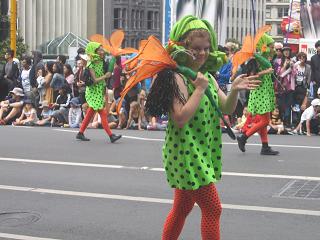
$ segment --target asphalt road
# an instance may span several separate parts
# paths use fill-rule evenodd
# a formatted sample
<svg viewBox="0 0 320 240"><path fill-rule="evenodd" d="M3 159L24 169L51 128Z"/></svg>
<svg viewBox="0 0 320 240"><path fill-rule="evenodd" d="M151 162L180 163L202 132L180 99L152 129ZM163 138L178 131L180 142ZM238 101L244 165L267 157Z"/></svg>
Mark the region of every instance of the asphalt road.
<svg viewBox="0 0 320 240"><path fill-rule="evenodd" d="M44 240L55 239L78 240L150 240L161 239L162 226L171 205L172 191L167 185L162 167L161 150L165 132L129 131L118 131L125 137L115 144L110 144L102 130L88 130L85 135L90 138L91 142L79 142L75 140L75 129L8 127L0 127L0 239ZM320 240L320 138L301 136L270 136L270 143L281 152L279 156L260 156L259 137L252 137L249 141L246 153L240 153L235 142L223 135L223 179L217 185L223 207L221 223L222 240ZM185 240L200 240L200 209L195 207L186 222L181 238Z"/></svg>

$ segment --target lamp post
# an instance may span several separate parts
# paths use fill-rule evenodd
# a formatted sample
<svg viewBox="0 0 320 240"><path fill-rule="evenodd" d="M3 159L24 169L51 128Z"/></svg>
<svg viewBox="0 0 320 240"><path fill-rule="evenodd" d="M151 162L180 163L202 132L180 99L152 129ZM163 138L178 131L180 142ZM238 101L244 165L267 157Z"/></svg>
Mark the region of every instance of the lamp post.
<svg viewBox="0 0 320 240"><path fill-rule="evenodd" d="M16 0L10 0L10 47L13 51L14 49L15 56L16 54L16 32L17 14L17 4Z"/></svg>

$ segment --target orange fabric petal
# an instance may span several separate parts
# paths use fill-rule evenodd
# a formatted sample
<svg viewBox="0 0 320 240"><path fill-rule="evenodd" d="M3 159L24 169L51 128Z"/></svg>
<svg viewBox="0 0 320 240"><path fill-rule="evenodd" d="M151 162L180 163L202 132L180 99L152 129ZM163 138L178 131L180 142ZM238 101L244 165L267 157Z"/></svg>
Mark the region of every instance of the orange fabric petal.
<svg viewBox="0 0 320 240"><path fill-rule="evenodd" d="M254 45L252 36L249 36L249 35L245 37L242 49L233 56L232 61L232 67L233 65L232 73L234 74L238 70L239 66L245 62L254 55Z"/></svg>
<svg viewBox="0 0 320 240"><path fill-rule="evenodd" d="M90 41L92 41L97 42L101 44L103 48L109 52L111 51L111 47L109 42L106 38L105 39L103 35L99 34L95 34L91 36L90 35L90 39L89 37Z"/></svg>
<svg viewBox="0 0 320 240"><path fill-rule="evenodd" d="M111 46L115 49L117 49L121 47L124 37L124 35L125 35L123 30L117 30L115 31L111 34L110 39Z"/></svg>
<svg viewBox="0 0 320 240"><path fill-rule="evenodd" d="M271 31L272 27L271 25L266 25L258 29L254 39L254 46L256 46L262 36L267 32Z"/></svg>

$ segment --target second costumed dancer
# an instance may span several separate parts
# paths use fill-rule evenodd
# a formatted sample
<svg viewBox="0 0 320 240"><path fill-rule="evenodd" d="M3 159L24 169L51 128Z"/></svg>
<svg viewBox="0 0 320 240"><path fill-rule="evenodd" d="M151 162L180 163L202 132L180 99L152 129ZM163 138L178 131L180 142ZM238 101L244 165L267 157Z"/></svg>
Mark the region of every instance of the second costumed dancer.
<svg viewBox="0 0 320 240"><path fill-rule="evenodd" d="M105 100L106 84L105 80L111 77L111 72L104 73L104 62L105 52L102 47L100 43L94 42L89 42L86 48L86 53L89 57L89 61L86 68L89 68L90 74L93 80L93 84L89 86L86 86L85 96L87 103L89 106L86 113L85 117L82 123L79 131L77 135L76 134L76 139L84 141L89 141L89 139L84 136L84 132L96 112L98 112L101 118L101 122L103 127L105 131L108 135L112 144L116 141L121 138L121 135L116 135L112 133L109 127L107 116L107 111L105 107Z"/></svg>
<svg viewBox="0 0 320 240"><path fill-rule="evenodd" d="M248 60L245 66L247 76L248 75L257 74L263 83L257 88L250 91L248 106L248 112L252 115L247 120L245 124L246 131L239 135L237 138L239 148L242 152L246 152L245 146L247 139L255 133L259 133L262 142L261 155L278 155L279 151L274 151L268 144L267 127L270 120L270 113L275 109L275 97L274 88L272 80L272 74L274 71L270 62L269 59L273 57L274 53L274 42L273 38L265 33L263 33L271 29L266 26L257 31L258 32L255 41L246 41L251 38L248 36L245 41L242 49L234 56L233 60L234 70L242 63ZM254 122L250 128L248 127L250 119ZM252 43L256 44L251 51L249 50ZM253 120L255 118L259 119L259 121ZM247 57L251 55L251 58ZM241 61L237 60L241 59Z"/></svg>

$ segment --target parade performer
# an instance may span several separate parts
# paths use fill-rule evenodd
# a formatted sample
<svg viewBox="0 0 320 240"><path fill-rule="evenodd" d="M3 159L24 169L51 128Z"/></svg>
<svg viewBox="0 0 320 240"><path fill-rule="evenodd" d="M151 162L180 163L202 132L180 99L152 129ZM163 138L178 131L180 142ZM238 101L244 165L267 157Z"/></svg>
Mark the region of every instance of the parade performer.
<svg viewBox="0 0 320 240"><path fill-rule="evenodd" d="M145 108L149 115L157 117L168 114L169 118L163 150L163 160L169 186L175 189L173 207L165 221L162 238L164 240L173 240L178 239L187 216L191 211L196 202L202 211L201 231L202 239L207 240L220 240L220 225L221 203L214 183L221 179L222 148L220 122L218 114L205 93L206 88L210 91L218 105L225 113L232 113L236 105L239 89L253 89L261 82L255 77L248 78L243 75L234 80L232 89L228 97L220 90L217 83L210 73L218 70L224 62L225 55L217 51L216 37L211 26L207 21L191 16L186 16L176 23L170 35L170 42L165 52L155 46L148 48L149 40L146 44L145 51L150 50L149 54L142 54L142 63L149 72L157 73L147 98ZM182 66L192 69L197 74L194 82L187 74L179 73ZM170 68L166 67L157 72L155 66L162 64L158 62L161 57L166 58L169 52L176 62L172 62L168 59L163 59L162 66L173 66ZM124 93L134 86L136 80L133 76L124 89ZM161 54L161 56L155 56L159 60L148 62L146 58L154 52ZM135 74L142 80L146 75L138 68Z"/></svg>
<svg viewBox="0 0 320 240"><path fill-rule="evenodd" d="M86 48L86 54L88 55L89 59L87 66L90 72L90 75L94 83L86 87L85 96L88 106L85 117L82 123L79 131L77 135L76 134L76 139L84 141L89 141L89 139L84 136L84 132L95 113L98 112L101 118L101 122L104 129L108 135L112 144L116 141L121 138L121 135L116 135L112 133L109 127L107 116L107 111L105 107L105 98L106 84L105 80L111 77L112 71L105 73L104 68L104 62L105 52L102 47L100 43L94 42L89 42Z"/></svg>
<svg viewBox="0 0 320 240"><path fill-rule="evenodd" d="M270 62L274 53L274 39L265 33L271 30L271 26L263 26L258 32L254 40L249 36L246 37L242 49L233 57L234 70L235 72L240 64L246 62L244 66L247 75L256 74L260 77L262 84L257 88L250 91L248 106L248 111L253 117L259 114L260 121L253 124L251 128L238 136L237 138L239 149L243 152L245 152L245 146L247 139L255 133L258 132L262 141L261 155L278 155L280 152L272 150L268 143L267 129L270 119L270 113L275 109L275 97L274 88L272 80L272 75L274 71Z"/></svg>

